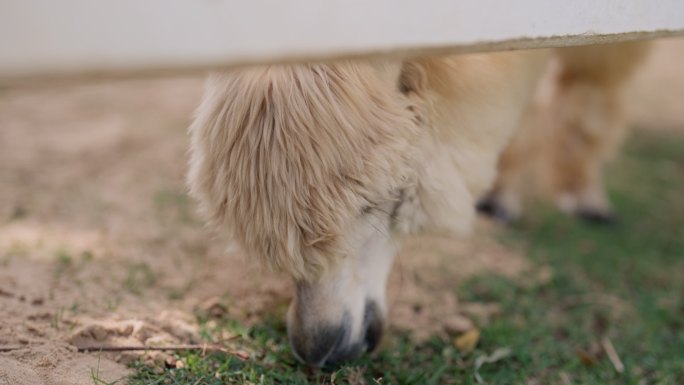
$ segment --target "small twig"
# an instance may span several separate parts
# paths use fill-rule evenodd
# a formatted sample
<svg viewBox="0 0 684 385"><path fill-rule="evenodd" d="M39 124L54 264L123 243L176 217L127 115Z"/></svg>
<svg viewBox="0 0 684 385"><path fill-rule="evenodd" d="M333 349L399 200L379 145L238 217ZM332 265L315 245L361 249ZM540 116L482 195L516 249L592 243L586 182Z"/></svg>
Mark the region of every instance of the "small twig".
<svg viewBox="0 0 684 385"><path fill-rule="evenodd" d="M8 352L21 349L25 347L23 346L0 346L0 352Z"/></svg>
<svg viewBox="0 0 684 385"><path fill-rule="evenodd" d="M89 346L78 348L78 352L93 352L97 351L110 352L121 352L130 351L132 352L148 350L156 351L165 350L200 350L207 349L206 345L171 345L167 346ZM224 348L218 347L214 347L214 350L225 350Z"/></svg>
<svg viewBox="0 0 684 385"><path fill-rule="evenodd" d="M76 351L81 352L102 351L109 352L132 351L175 351L196 350L200 350L204 352L209 351L214 351L229 352L225 347L217 346L202 344L203 345L180 345L158 346L95 346L79 347Z"/></svg>
<svg viewBox="0 0 684 385"><path fill-rule="evenodd" d="M618 373L623 373L624 369L624 365L620 359L611 341L606 337L601 339L601 343L608 357L613 365L615 369Z"/></svg>
<svg viewBox="0 0 684 385"><path fill-rule="evenodd" d="M105 352L142 351L201 351L203 355L207 352L220 352L233 355L242 360L246 360L250 358L249 354L241 351L232 351L222 346L202 344L203 345L180 345L158 346L90 346L77 348L77 351L82 353L87 352L94 352L98 351ZM0 352L8 352L25 348L27 346L0 346Z"/></svg>

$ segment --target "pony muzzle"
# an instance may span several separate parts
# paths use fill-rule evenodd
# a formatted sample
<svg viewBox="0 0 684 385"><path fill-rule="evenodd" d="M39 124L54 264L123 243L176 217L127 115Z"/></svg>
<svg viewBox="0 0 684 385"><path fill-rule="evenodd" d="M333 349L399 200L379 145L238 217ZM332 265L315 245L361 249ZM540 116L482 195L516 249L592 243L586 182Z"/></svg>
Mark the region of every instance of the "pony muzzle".
<svg viewBox="0 0 684 385"><path fill-rule="evenodd" d="M288 318L288 334L294 355L302 362L308 365L316 367L329 366L334 366L356 358L365 353L373 351L381 341L384 329L384 316L375 301L366 301L362 316L359 314L355 317L352 312L345 310L339 322L335 323L323 320L317 321L313 319L303 320L296 314L297 310L292 306Z"/></svg>

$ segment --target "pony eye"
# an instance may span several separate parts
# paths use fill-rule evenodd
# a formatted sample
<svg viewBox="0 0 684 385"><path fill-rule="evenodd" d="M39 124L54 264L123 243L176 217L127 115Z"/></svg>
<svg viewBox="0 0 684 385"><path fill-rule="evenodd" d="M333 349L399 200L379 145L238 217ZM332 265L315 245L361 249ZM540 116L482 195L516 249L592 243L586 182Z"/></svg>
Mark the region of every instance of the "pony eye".
<svg viewBox="0 0 684 385"><path fill-rule="evenodd" d="M361 215L363 215L370 214L376 206L373 204L369 204L364 206L361 208Z"/></svg>

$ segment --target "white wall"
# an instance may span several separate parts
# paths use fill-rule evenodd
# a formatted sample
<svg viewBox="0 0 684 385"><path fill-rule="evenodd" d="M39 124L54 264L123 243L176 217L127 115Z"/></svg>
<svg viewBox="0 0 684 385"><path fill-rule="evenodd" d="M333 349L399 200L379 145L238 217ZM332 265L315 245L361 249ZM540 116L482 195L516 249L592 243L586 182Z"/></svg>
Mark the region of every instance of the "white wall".
<svg viewBox="0 0 684 385"><path fill-rule="evenodd" d="M78 73L189 69L248 63L352 56L377 53L420 52L435 50L463 51L571 44L605 38L628 38L647 34L662 35L684 31L684 0L240 0L0 0L0 77Z"/></svg>

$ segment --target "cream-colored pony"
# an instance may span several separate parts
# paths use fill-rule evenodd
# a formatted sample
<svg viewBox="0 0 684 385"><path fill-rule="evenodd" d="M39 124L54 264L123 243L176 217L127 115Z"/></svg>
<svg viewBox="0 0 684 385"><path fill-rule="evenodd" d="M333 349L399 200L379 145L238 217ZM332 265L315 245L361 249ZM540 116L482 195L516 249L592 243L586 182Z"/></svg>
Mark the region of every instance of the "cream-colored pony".
<svg viewBox="0 0 684 385"><path fill-rule="evenodd" d="M189 185L207 217L240 245L247 255L294 277L296 293L288 314L288 331L294 352L301 360L312 365L334 364L374 348L380 339L387 310L385 298L387 276L403 235L423 230L460 234L467 232L474 215L476 200L489 190L496 176L497 160L521 120L549 54L544 50L455 56L415 58L403 60L361 60L311 64L252 67L214 75L208 80L207 90L190 130L192 137Z"/></svg>

